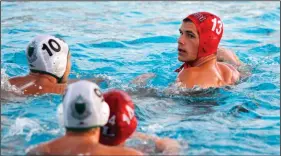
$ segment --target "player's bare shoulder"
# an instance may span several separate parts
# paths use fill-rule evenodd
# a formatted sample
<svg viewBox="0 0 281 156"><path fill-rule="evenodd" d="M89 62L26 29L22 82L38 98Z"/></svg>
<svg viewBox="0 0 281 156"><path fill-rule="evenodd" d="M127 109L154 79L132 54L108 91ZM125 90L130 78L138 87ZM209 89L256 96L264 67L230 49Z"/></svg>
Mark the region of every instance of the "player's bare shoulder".
<svg viewBox="0 0 281 156"><path fill-rule="evenodd" d="M220 70L225 81L231 84L233 84L238 81L239 81L240 77L240 73L239 72L233 65L226 63L222 62L218 62L218 67L219 65Z"/></svg>

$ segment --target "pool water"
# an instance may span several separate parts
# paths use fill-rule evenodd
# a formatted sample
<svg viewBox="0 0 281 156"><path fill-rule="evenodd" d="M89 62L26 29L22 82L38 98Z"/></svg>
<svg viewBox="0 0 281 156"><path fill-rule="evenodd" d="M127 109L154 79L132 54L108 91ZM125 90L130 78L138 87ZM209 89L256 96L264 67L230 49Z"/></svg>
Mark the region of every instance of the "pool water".
<svg viewBox="0 0 281 156"><path fill-rule="evenodd" d="M37 2L1 2L1 89L10 89L7 85L7 77L26 75L29 71L24 51L29 41L38 34L50 34L62 38L69 44L71 52L72 70L69 79L101 76L110 80L109 84L101 84L102 92L114 88L129 90L134 90L132 97L136 107L136 115L139 120L138 131L161 137L170 137L179 141L182 146L181 154L198 155L280 155L280 2L223 2L163 2L159 1L127 2L110 1L106 2ZM244 63L251 67L251 76L234 86L208 90L198 94L170 96L162 93L163 89L174 82L177 74L173 71L182 64L177 59L177 41L181 20L189 14L198 11L207 11L218 15L224 23L224 33L220 45L235 52ZM56 109L61 100L61 95L51 95L3 100L1 96L1 155L22 155L29 146L50 140L63 135L64 129L59 126L56 116ZM130 85L130 81L138 75L151 72L157 75L143 88L136 86ZM153 93L145 87L154 89ZM139 89L144 90L138 94Z"/></svg>

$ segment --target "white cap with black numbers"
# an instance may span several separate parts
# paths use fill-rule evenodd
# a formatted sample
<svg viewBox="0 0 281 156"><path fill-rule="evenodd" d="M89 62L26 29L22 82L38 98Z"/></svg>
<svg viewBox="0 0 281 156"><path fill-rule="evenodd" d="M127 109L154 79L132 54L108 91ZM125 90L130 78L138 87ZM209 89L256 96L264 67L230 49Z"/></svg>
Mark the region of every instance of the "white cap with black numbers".
<svg viewBox="0 0 281 156"><path fill-rule="evenodd" d="M104 101L103 96L101 92L99 87L94 83L89 81L82 80L77 82L73 83L68 86L65 94L63 100L63 110L57 110L63 112L63 125L67 128L79 129L96 127L100 127L106 124L108 120L109 114L110 112L108 104Z"/></svg>
<svg viewBox="0 0 281 156"><path fill-rule="evenodd" d="M58 78L61 78L64 74L66 70L68 55L69 51L69 47L67 43L60 39L50 35L39 35L34 38L28 45L26 49L26 54L29 65L31 70L42 72L45 72L53 75Z"/></svg>

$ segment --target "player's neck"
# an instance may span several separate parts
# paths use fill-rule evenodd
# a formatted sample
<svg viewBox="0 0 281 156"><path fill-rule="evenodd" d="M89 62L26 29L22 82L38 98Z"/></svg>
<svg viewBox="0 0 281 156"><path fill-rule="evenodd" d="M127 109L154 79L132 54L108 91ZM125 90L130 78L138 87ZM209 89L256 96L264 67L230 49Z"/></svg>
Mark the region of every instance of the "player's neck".
<svg viewBox="0 0 281 156"><path fill-rule="evenodd" d="M54 77L50 75L41 73L34 73L32 72L28 75L35 77L37 79L47 79L49 82L54 83L58 83L57 79Z"/></svg>
<svg viewBox="0 0 281 156"><path fill-rule="evenodd" d="M93 129L86 131L81 132L69 131L67 129L65 136L68 137L76 137L90 139L92 143L93 142L98 143L99 141L100 133L100 129L98 128L93 128Z"/></svg>

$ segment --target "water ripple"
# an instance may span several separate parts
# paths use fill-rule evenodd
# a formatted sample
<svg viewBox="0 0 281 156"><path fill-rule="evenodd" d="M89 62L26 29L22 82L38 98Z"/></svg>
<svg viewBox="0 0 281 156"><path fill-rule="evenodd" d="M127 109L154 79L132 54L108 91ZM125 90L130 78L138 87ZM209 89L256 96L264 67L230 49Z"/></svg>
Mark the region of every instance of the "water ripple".
<svg viewBox="0 0 281 156"><path fill-rule="evenodd" d="M260 43L260 41L254 40L249 40L251 39L246 40L240 39L233 39L229 40L225 40L226 42L238 44L256 44Z"/></svg>
<svg viewBox="0 0 281 156"><path fill-rule="evenodd" d="M125 46L122 42L115 42L112 41L108 42L98 43L96 44L94 43L90 45L91 47L100 48L126 48L126 44Z"/></svg>
<svg viewBox="0 0 281 156"><path fill-rule="evenodd" d="M255 86L248 88L255 91L266 90L272 90L277 89L278 86L274 85L276 84L268 83L263 83L259 84Z"/></svg>
<svg viewBox="0 0 281 156"><path fill-rule="evenodd" d="M268 55L268 53L273 53L280 52L280 47L278 47L272 44L265 44L267 45L258 46L253 48L249 50L249 52L254 53L261 53L265 55Z"/></svg>
<svg viewBox="0 0 281 156"><path fill-rule="evenodd" d="M239 32L243 32L248 34L261 35L269 35L275 32L276 30L270 28L254 27L246 27L241 29L240 28Z"/></svg>
<svg viewBox="0 0 281 156"><path fill-rule="evenodd" d="M153 36L155 37L140 38L135 40L129 41L122 41L125 43L134 45L135 44L142 44L146 43L144 44L151 43L174 43L176 42L176 38L168 36Z"/></svg>

